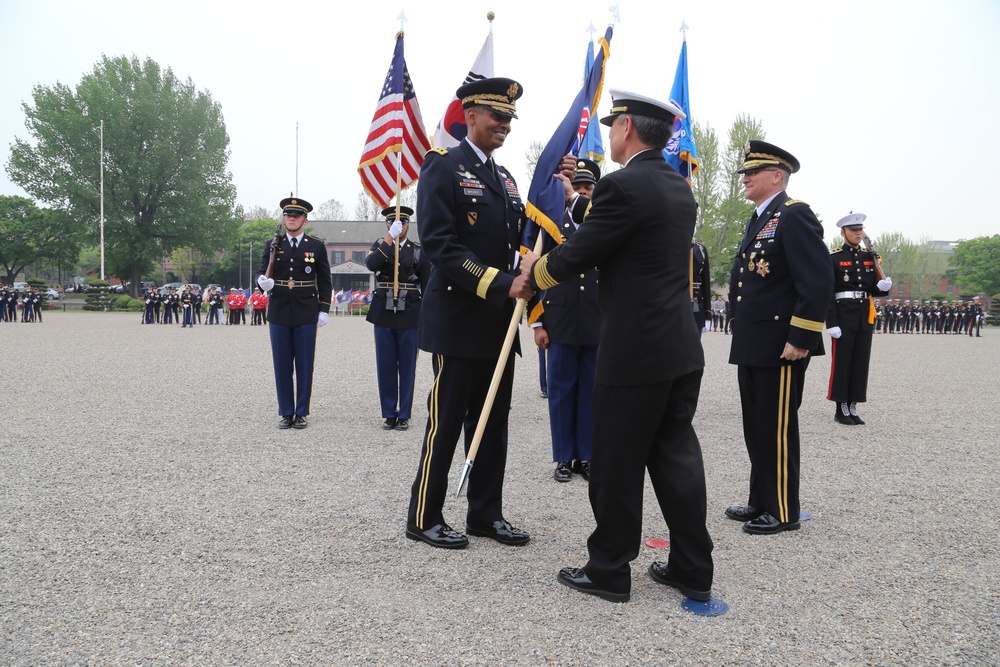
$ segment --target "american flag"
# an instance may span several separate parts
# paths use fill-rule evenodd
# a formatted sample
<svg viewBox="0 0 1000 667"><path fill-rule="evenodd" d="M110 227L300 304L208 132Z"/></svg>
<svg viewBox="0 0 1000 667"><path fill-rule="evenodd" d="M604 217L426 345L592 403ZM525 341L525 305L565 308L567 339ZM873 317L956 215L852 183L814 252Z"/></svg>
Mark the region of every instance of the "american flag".
<svg viewBox="0 0 1000 667"><path fill-rule="evenodd" d="M397 164L401 164L400 189L407 187L418 178L424 155L432 147L426 134L412 82L408 73L403 55L403 32L398 32L392 61L385 80L358 168L363 186L376 203L383 207L387 207L396 194Z"/></svg>

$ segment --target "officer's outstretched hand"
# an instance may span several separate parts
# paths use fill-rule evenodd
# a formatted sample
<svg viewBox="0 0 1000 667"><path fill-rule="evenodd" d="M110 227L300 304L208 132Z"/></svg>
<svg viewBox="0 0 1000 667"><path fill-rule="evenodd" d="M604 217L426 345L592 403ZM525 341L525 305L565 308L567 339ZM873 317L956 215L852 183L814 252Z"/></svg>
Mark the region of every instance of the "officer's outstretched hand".
<svg viewBox="0 0 1000 667"><path fill-rule="evenodd" d="M840 327L829 327L826 331L832 338L836 339L841 337L842 331Z"/></svg>
<svg viewBox="0 0 1000 667"><path fill-rule="evenodd" d="M509 290L508 296L512 298L530 299L534 295L534 291L531 288L529 276L523 273L514 278L514 280Z"/></svg>
<svg viewBox="0 0 1000 667"><path fill-rule="evenodd" d="M258 284L264 292L270 291L274 286L274 280L271 278L266 278L262 273L257 279Z"/></svg>
<svg viewBox="0 0 1000 667"><path fill-rule="evenodd" d="M884 291L889 291L893 285L891 277L887 276L887 277L877 282L877 286L879 290Z"/></svg>
<svg viewBox="0 0 1000 667"><path fill-rule="evenodd" d="M328 313L320 311L318 315L317 327L321 327L325 326L328 322L329 317Z"/></svg>
<svg viewBox="0 0 1000 667"><path fill-rule="evenodd" d="M397 219L392 224L389 229L389 234L394 240L398 238L402 232L403 224L401 220Z"/></svg>

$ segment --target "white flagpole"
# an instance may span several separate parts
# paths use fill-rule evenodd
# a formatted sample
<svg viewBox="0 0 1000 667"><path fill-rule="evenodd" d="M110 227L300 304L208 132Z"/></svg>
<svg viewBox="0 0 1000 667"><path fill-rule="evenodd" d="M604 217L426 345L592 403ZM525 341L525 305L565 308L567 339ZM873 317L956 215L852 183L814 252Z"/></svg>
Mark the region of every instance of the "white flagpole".
<svg viewBox="0 0 1000 667"><path fill-rule="evenodd" d="M101 257L101 279L105 281L105 259L104 236L104 180L103 157L103 119L100 122L100 235Z"/></svg>

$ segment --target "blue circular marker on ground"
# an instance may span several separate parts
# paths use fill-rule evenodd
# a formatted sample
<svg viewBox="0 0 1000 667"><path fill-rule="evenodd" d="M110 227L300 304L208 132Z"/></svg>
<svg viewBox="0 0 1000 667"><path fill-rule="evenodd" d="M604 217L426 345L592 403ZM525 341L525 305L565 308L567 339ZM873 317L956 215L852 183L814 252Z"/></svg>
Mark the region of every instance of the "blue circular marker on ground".
<svg viewBox="0 0 1000 667"><path fill-rule="evenodd" d="M813 518L812 514L808 512L804 512L800 511L800 513L799 517L800 521L807 521Z"/></svg>
<svg viewBox="0 0 1000 667"><path fill-rule="evenodd" d="M713 617L725 614L729 608L726 603L718 599L713 598L706 602L696 601L686 597L681 604L682 608L687 611L696 615Z"/></svg>

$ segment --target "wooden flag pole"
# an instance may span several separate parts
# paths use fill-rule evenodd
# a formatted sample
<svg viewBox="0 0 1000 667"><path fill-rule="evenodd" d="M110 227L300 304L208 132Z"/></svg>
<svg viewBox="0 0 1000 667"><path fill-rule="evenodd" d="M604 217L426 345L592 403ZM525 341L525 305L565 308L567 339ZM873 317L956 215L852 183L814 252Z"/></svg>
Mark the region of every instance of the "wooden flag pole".
<svg viewBox="0 0 1000 667"><path fill-rule="evenodd" d="M399 288L399 264L400 242L398 235L394 240L394 270L393 293L393 311L397 311ZM401 149L397 154L396 198L395 219L398 222L400 215L401 179Z"/></svg>
<svg viewBox="0 0 1000 667"><path fill-rule="evenodd" d="M526 302L525 298L517 298L515 307L492 379L476 429L467 455L467 459L460 479L456 496L460 495L473 466L498 389L501 380L511 351L514 338L517 333L520 321ZM542 250L544 230L539 226L539 232L533 250L534 254L539 254Z"/></svg>

